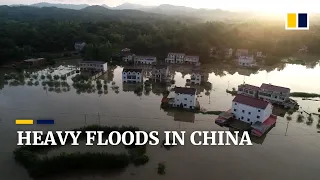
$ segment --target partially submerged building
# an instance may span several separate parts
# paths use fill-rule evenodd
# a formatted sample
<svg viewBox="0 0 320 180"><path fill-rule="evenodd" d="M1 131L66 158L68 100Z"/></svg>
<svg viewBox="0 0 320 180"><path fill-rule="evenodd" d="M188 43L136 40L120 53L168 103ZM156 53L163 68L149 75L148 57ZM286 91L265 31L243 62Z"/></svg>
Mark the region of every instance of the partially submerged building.
<svg viewBox="0 0 320 180"><path fill-rule="evenodd" d="M99 61L81 61L79 64L80 70L82 71L99 72L103 72L107 71L107 62Z"/></svg>
<svg viewBox="0 0 320 180"><path fill-rule="evenodd" d="M240 66L249 67L253 67L257 66L256 62L253 56L253 55L249 56L239 56L238 59L238 65Z"/></svg>
<svg viewBox="0 0 320 180"><path fill-rule="evenodd" d="M25 66L32 67L37 67L42 66L46 64L46 59L44 58L31 58L33 59L28 59L23 61L23 63Z"/></svg>
<svg viewBox="0 0 320 180"><path fill-rule="evenodd" d="M196 90L195 88L179 87L175 87L169 94L167 98L168 102L169 105L173 107L178 107L188 109L195 109L200 106L197 100L196 94Z"/></svg>
<svg viewBox="0 0 320 180"><path fill-rule="evenodd" d="M167 82L169 75L169 69L167 65L155 65L152 67L151 78L152 80L156 82Z"/></svg>
<svg viewBox="0 0 320 180"><path fill-rule="evenodd" d="M137 64L141 64L152 65L157 63L157 58L154 56L134 56L134 63Z"/></svg>
<svg viewBox="0 0 320 180"><path fill-rule="evenodd" d="M126 83L141 83L143 80L143 76L142 69L126 68L124 68L122 72L122 81Z"/></svg>

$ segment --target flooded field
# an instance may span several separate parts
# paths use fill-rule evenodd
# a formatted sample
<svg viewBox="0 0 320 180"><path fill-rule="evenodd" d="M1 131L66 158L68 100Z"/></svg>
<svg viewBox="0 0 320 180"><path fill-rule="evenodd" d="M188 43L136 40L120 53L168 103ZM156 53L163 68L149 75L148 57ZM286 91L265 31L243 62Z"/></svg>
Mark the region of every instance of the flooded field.
<svg viewBox="0 0 320 180"><path fill-rule="evenodd" d="M111 125L132 125L147 130L185 130L189 133L195 130L228 130L218 126L214 123L215 115L206 115L174 111L167 112L160 108L162 93L169 88L160 84L152 84L151 89L143 89L137 93L135 85L122 84L122 67L108 67L108 72L100 77L102 88L89 91L73 87L71 78L76 74L70 74L65 80L61 78L54 80L54 75L63 75L76 70L71 61L70 64L63 64L52 69L34 71L24 78L24 84L18 84L8 80L0 81L0 139L1 143L0 166L1 179L7 180L26 180L30 179L24 169L15 163L12 154L17 142L16 130L60 130L74 128L92 124ZM194 179L198 178L207 179L217 178L222 179L246 179L257 176L261 179L318 179L320 156L320 116L314 115L309 119L305 114L303 118L298 118L298 114L303 111L310 113L319 113L320 101L302 100L302 98L295 98L301 107L298 111L291 115L292 119L288 121L286 112L279 113L277 124L265 137L258 139L253 139L254 146L210 146L212 147L185 145L166 150L160 146L148 147L147 153L151 161L143 167L130 167L123 173L112 175L112 179L158 179L162 178L171 179ZM291 92L299 92L320 93L319 79L320 75L320 65L305 66L288 64L256 70L240 69L222 64L203 67L202 72L212 84L212 88L197 86L198 100L202 109L213 111L223 111L229 109L233 98L231 94L226 93L226 89L235 88L243 82L259 86L264 82L291 88ZM170 71L174 76L175 86L185 86L186 80L190 78L191 67L187 66L172 67ZM46 125L18 126L14 124L15 119L55 119L55 125ZM65 177L51 179L104 179L109 175L75 174ZM63 147L50 153L68 152L82 148L82 151L91 151L92 147ZM167 169L167 174L163 178L155 172L158 162L165 162ZM147 66L141 66L144 70L146 80L152 69ZM52 73L52 84L48 83L48 73ZM0 70L1 75L13 73L7 70ZM98 146L97 151L102 148Z"/></svg>

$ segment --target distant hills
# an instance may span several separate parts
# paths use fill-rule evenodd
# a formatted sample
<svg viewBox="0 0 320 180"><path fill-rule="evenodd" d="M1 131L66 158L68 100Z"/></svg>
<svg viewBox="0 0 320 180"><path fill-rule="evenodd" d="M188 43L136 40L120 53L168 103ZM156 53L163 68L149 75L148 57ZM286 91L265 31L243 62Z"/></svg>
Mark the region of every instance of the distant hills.
<svg viewBox="0 0 320 180"><path fill-rule="evenodd" d="M183 16L189 18L193 18L205 20L215 20L236 19L247 19L248 17L252 17L255 15L252 13L243 13L231 12L218 9L197 9L189 7L181 6L176 6L168 4L164 4L157 6L146 6L138 4L125 3L115 7L110 7L106 5L99 5L107 9L120 10L136 10L160 14L174 16L179 16L179 17ZM67 9L80 10L91 6L87 4L54 4L43 2L39 3L33 4L29 6L40 7L54 7ZM93 6L96 7L98 6Z"/></svg>

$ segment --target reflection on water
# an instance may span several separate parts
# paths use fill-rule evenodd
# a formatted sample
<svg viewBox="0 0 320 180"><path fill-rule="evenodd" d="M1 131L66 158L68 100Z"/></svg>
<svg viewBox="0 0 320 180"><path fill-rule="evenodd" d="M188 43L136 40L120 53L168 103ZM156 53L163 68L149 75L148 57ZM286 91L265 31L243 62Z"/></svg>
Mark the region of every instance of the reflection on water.
<svg viewBox="0 0 320 180"><path fill-rule="evenodd" d="M171 66L169 70L174 75L175 85L164 85L160 83L152 83L148 89L144 86L141 90L139 85L122 83L122 67L109 67L108 72L99 77L102 86L99 91L96 80L91 81L94 88L84 91L73 88L72 78L77 74L70 75L64 81L60 76L75 70L75 66L70 65L61 65L54 68L30 71L28 77L15 77L19 84L9 83L13 80L4 79L4 73L9 74L13 71L0 70L1 79L0 102L0 113L1 117L0 136L1 142L7 143L0 156L0 173L12 180L28 179L25 171L14 163L11 154L15 146L17 129L44 129L57 130L73 128L91 124L114 125L133 125L148 130L185 130L189 131L198 130L227 130L214 124L215 115L196 114L173 110L165 111L160 108L162 94L174 86L185 86L193 67L185 66ZM284 177L292 179L316 179L315 172L320 169L315 168L318 163L314 157L319 154L320 143L317 128L320 128L320 119L318 115L313 114L311 119L307 113L318 113L319 101L312 101L295 98L301 106L299 110L291 115L280 110L277 114L278 118L277 125L263 138L253 138L252 141L263 146L242 147L238 148L226 147L212 148L188 146L177 147L165 153L155 147L151 147L149 152L152 156L151 164L143 168L143 173L137 169L130 169L118 178L123 179L133 178L140 179L156 179L152 166L165 159L170 166L168 178L181 178L188 179L196 178L195 174L202 177L212 171L207 169L212 166L212 162L217 162L226 167L232 166L240 177L248 177L247 172L255 171L267 178L275 179L291 172L301 172ZM233 97L224 90L237 86L244 81L249 84L258 85L264 82L289 87L292 92L301 91L319 93L320 89L318 85L320 74L320 65L314 65L310 68L300 65L286 65L261 68L260 70L242 69L235 68L230 65L216 64L215 65L202 67L201 71L213 87L194 85L197 90L198 101L203 109L214 111L223 111L230 108ZM21 126L17 127L13 123L16 118L29 118L33 119L44 118L54 119L57 123L52 127L35 125L31 127ZM199 168L187 169L194 174L186 173L177 167L182 163L194 168L194 163L198 163ZM272 166L273 173L267 173L257 170L256 161L266 162L259 165L261 170ZM150 74L151 68L143 65L145 81ZM46 77L42 80L41 75L45 76L52 72L52 80ZM141 172L141 175L133 176L129 175L133 171ZM225 173L220 173L217 177L225 178ZM244 158L250 169L243 165ZM54 79L54 75L59 75L60 79ZM225 157L228 153L232 158ZM296 72L304 72L302 75Z"/></svg>

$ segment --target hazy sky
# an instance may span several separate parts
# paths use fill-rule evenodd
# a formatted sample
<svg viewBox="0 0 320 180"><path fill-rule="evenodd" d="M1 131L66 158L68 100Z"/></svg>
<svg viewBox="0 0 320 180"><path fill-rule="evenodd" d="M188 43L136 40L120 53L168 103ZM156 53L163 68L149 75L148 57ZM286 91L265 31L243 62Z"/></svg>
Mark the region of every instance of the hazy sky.
<svg viewBox="0 0 320 180"><path fill-rule="evenodd" d="M116 6L125 2L147 5L151 5L168 4L185 6L197 8L210 8L215 9L217 8L229 10L242 10L240 11L249 10L269 12L286 12L290 11L309 12L320 12L318 5L317 0L0 0L0 4L29 4L41 2L59 3L72 4L88 4L92 5L97 4L106 4L110 6Z"/></svg>

